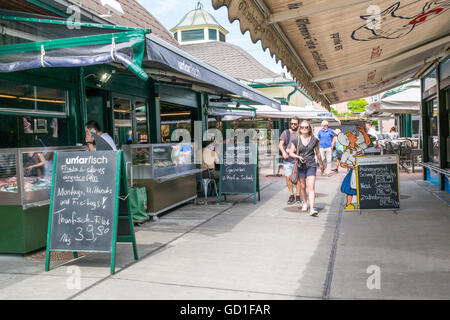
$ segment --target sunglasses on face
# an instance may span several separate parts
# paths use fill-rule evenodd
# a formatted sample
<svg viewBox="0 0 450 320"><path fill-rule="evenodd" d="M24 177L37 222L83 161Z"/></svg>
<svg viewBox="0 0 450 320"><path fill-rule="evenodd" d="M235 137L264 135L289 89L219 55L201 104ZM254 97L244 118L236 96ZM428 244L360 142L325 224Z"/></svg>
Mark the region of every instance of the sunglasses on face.
<svg viewBox="0 0 450 320"><path fill-rule="evenodd" d="M301 129L309 129L309 126L300 126Z"/></svg>
<svg viewBox="0 0 450 320"><path fill-rule="evenodd" d="M296 123L292 123L289 125L293 126L292 125L298 126L298 124Z"/></svg>

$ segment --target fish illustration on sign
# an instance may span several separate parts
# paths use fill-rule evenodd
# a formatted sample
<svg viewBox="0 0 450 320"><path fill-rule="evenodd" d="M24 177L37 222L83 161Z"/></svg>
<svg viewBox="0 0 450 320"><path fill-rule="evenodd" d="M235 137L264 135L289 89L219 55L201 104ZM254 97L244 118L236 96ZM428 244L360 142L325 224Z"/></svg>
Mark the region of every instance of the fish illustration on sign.
<svg viewBox="0 0 450 320"><path fill-rule="evenodd" d="M341 186L341 191L347 195L347 201L344 209L349 210L357 209L352 202L353 196L357 195L356 186L356 174L355 170L356 161L356 157L364 155L364 150L368 148L371 143L371 139L366 132L364 126L357 126L357 130L353 130L345 133L339 133L337 138L338 142L344 146L344 151L341 157L340 166L349 170Z"/></svg>
<svg viewBox="0 0 450 320"><path fill-rule="evenodd" d="M393 4L378 14L361 15L360 18L365 21L363 25L354 30L351 35L351 39L358 41L368 41L378 39L398 39L412 32L415 28L440 16L450 8L450 0L425 1L421 0L416 0L402 6L400 1ZM423 6L420 4L426 2ZM413 14L414 10L417 13Z"/></svg>

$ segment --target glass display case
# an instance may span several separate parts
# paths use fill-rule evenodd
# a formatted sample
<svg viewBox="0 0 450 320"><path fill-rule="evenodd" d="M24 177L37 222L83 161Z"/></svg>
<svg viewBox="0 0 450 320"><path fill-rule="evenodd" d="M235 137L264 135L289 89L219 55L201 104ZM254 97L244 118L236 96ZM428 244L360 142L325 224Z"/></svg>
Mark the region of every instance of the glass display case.
<svg viewBox="0 0 450 320"><path fill-rule="evenodd" d="M124 151L127 167L127 175L129 179L147 179L164 180L171 179L190 174L197 173L198 171L194 162L194 145L191 143L171 143L169 144L147 144L125 145L121 146Z"/></svg>
<svg viewBox="0 0 450 320"><path fill-rule="evenodd" d="M36 147L34 148L22 148L0 149L0 205L21 205L25 208L28 207L41 205L49 203L52 178L53 162L54 151L73 151L84 150L83 147Z"/></svg>
<svg viewBox="0 0 450 320"><path fill-rule="evenodd" d="M168 143L166 144L146 144L124 145L122 147L127 165L127 176L133 187L146 187L148 210L147 214L151 215L155 215L181 204L194 199L197 197L196 184L196 174L201 172L200 166L195 164L194 159L194 143Z"/></svg>

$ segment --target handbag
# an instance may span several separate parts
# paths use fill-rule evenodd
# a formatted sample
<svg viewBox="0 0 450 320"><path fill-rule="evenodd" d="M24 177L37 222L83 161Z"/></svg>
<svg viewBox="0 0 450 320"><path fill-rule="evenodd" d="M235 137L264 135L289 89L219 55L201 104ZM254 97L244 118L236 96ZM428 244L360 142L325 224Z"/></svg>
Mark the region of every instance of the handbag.
<svg viewBox="0 0 450 320"><path fill-rule="evenodd" d="M147 195L145 187L129 187L129 197L130 209L133 220L142 221L149 219L146 213L147 209Z"/></svg>
<svg viewBox="0 0 450 320"><path fill-rule="evenodd" d="M291 178L291 182L294 184L297 184L298 180L298 163L299 159L297 158L294 165L293 171L290 178ZM299 154L299 149L300 137L298 137L298 141L296 151L297 157Z"/></svg>

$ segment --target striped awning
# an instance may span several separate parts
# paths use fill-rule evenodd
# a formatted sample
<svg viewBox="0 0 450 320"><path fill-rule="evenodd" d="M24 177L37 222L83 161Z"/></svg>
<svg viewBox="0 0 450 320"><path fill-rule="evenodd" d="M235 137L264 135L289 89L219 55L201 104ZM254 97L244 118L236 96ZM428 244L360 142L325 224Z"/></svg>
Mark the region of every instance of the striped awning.
<svg viewBox="0 0 450 320"><path fill-rule="evenodd" d="M413 78L417 78L426 68L448 54L450 39L450 0L405 0L401 1L343 0L211 0L215 9L226 5L230 21L239 20L242 33L249 30L253 42L261 40L263 49L269 48L270 52L288 69L296 80L311 96L315 101L325 106L358 98L370 96L397 86Z"/></svg>

